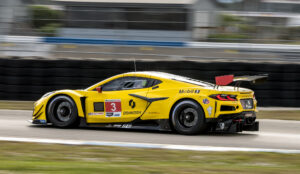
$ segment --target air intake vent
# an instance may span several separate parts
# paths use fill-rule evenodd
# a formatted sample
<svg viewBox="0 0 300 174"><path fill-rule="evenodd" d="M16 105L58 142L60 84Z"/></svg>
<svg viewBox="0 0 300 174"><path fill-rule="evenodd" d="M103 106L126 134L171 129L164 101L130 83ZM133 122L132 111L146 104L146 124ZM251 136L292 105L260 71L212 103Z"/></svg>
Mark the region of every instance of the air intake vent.
<svg viewBox="0 0 300 174"><path fill-rule="evenodd" d="M235 107L231 106L222 105L221 107L221 111L235 111Z"/></svg>

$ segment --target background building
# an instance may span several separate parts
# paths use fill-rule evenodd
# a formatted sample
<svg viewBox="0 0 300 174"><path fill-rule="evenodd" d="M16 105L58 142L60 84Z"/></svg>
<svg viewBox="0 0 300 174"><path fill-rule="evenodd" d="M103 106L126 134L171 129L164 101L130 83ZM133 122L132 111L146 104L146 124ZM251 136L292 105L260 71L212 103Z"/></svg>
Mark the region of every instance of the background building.
<svg viewBox="0 0 300 174"><path fill-rule="evenodd" d="M192 40L191 29L192 26L191 21L192 15L191 7L193 3L193 0L178 0L170 1L148 0L89 0L85 1L73 0L56 0L54 1L60 4L64 7L65 16L63 29L62 27L57 35L67 37L78 37L91 38L114 39L137 40Z"/></svg>
<svg viewBox="0 0 300 174"><path fill-rule="evenodd" d="M173 41L228 41L233 42L237 41L250 42L265 42L298 40L300 33L298 26L300 25L300 0L166 0L162 1L156 0L2 0L0 3L0 34L5 35L22 35L55 36L77 38L88 38L130 40ZM59 14L58 16L48 15L46 13ZM44 8L32 8L38 6L46 7Z"/></svg>

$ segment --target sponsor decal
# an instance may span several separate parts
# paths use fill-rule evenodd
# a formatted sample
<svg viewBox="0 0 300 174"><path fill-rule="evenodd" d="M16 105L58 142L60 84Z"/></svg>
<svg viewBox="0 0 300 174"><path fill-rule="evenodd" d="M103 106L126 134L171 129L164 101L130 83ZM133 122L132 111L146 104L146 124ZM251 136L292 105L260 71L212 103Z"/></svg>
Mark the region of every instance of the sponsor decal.
<svg viewBox="0 0 300 174"><path fill-rule="evenodd" d="M123 127L122 126L122 124L113 124L112 127L119 128Z"/></svg>
<svg viewBox="0 0 300 174"><path fill-rule="evenodd" d="M133 109L135 108L136 104L133 100L132 98L129 102L129 106Z"/></svg>
<svg viewBox="0 0 300 174"><path fill-rule="evenodd" d="M147 114L161 114L158 112L147 112Z"/></svg>
<svg viewBox="0 0 300 174"><path fill-rule="evenodd" d="M129 123L128 124L124 124L123 123L122 128L131 128L132 126L133 125Z"/></svg>
<svg viewBox="0 0 300 174"><path fill-rule="evenodd" d="M121 117L121 112L107 112L106 115L106 117Z"/></svg>
<svg viewBox="0 0 300 174"><path fill-rule="evenodd" d="M210 105L207 109L207 111L209 115L210 117L212 112L212 107Z"/></svg>
<svg viewBox="0 0 300 174"><path fill-rule="evenodd" d="M104 112L96 112L92 113L88 113L89 116L102 115L104 115Z"/></svg>
<svg viewBox="0 0 300 174"><path fill-rule="evenodd" d="M122 112L121 105L121 100L119 99L112 99L114 100L109 99L107 100L105 100L105 107L106 117L120 117Z"/></svg>
<svg viewBox="0 0 300 174"><path fill-rule="evenodd" d="M137 114L141 114L141 111L125 111L124 110L123 115L130 115Z"/></svg>
<svg viewBox="0 0 300 174"><path fill-rule="evenodd" d="M204 99L203 100L203 104L209 104L211 102L206 98Z"/></svg>
<svg viewBox="0 0 300 174"><path fill-rule="evenodd" d="M112 128L110 127L117 128L132 128L132 124L130 123L127 123L123 124L109 124L104 127L107 127Z"/></svg>
<svg viewBox="0 0 300 174"><path fill-rule="evenodd" d="M112 117L114 113L112 112L107 112L106 115L106 117Z"/></svg>
<svg viewBox="0 0 300 174"><path fill-rule="evenodd" d="M196 93L196 94L200 93L200 90L190 89L181 89L180 88L179 93Z"/></svg>

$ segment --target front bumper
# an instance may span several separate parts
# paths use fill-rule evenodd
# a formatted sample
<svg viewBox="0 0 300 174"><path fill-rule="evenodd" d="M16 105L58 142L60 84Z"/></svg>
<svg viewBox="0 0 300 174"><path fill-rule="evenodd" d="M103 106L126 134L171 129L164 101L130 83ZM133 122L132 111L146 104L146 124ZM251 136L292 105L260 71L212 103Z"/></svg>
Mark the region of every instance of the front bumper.
<svg viewBox="0 0 300 174"><path fill-rule="evenodd" d="M36 119L34 120L29 120L29 122L33 123L31 124L35 124L46 125L47 123L47 121L46 120L42 120Z"/></svg>
<svg viewBox="0 0 300 174"><path fill-rule="evenodd" d="M221 115L217 118L215 119L211 119L209 122L210 125L211 123L211 131L216 132L230 132L235 133L233 132L252 131L259 131L259 123L260 122L256 121L256 115L254 111L246 111L236 114L227 114Z"/></svg>
<svg viewBox="0 0 300 174"><path fill-rule="evenodd" d="M33 113L32 116L32 121L30 121L34 124L46 124L47 121L46 116L46 100L43 98L34 103Z"/></svg>
<svg viewBox="0 0 300 174"><path fill-rule="evenodd" d="M39 125L49 125L50 124L49 122L48 124L46 120L32 119L30 120L26 120L32 124Z"/></svg>

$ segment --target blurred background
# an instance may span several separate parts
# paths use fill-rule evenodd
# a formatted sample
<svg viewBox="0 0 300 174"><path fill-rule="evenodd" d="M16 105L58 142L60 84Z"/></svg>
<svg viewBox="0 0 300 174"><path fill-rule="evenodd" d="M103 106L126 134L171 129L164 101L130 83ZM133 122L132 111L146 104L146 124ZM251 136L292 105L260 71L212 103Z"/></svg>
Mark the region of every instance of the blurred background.
<svg viewBox="0 0 300 174"><path fill-rule="evenodd" d="M299 0L166 0L168 1L148 0L1 0L1 28L0 33L4 35L49 36L83 38L121 39L140 40L171 41L209 41L232 42L271 43L297 43L299 40L300 15L299 17L300 5Z"/></svg>
<svg viewBox="0 0 300 174"><path fill-rule="evenodd" d="M208 81L214 82L214 76L227 74L242 75L269 74L269 82L259 85L244 84L255 91L260 106L273 106L300 107L300 46L300 0L153 0L0 0L0 100L36 100L44 93L54 90L67 88L74 89L82 89L113 75L134 70L134 59L140 72L146 70L168 72Z"/></svg>

